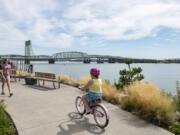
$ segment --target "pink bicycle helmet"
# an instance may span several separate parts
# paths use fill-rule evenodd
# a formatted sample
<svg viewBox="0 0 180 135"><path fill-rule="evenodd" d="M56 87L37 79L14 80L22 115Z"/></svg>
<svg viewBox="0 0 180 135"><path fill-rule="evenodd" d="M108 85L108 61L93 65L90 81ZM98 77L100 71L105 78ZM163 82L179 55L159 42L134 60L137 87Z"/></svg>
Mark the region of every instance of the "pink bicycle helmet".
<svg viewBox="0 0 180 135"><path fill-rule="evenodd" d="M90 70L90 74L91 74L96 77L98 77L100 73L100 70L96 68L91 68Z"/></svg>

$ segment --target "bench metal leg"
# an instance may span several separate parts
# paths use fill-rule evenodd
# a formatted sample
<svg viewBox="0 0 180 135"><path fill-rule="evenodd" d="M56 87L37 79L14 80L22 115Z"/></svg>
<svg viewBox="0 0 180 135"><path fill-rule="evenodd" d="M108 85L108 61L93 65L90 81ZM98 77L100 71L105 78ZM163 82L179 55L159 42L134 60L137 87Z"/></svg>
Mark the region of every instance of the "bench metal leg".
<svg viewBox="0 0 180 135"><path fill-rule="evenodd" d="M43 87L45 85L45 81L43 79Z"/></svg>
<svg viewBox="0 0 180 135"><path fill-rule="evenodd" d="M53 82L54 89L56 89L55 84L55 82Z"/></svg>
<svg viewBox="0 0 180 135"><path fill-rule="evenodd" d="M58 82L58 88L60 88L60 82Z"/></svg>
<svg viewBox="0 0 180 135"><path fill-rule="evenodd" d="M40 86L40 80L38 80L38 86Z"/></svg>

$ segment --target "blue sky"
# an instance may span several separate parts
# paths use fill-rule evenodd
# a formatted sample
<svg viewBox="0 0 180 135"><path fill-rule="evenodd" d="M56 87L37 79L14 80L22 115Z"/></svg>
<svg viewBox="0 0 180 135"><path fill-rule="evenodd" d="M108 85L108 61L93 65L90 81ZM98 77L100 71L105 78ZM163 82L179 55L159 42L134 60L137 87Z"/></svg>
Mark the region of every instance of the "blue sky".
<svg viewBox="0 0 180 135"><path fill-rule="evenodd" d="M180 0L153 0L149 1L141 0L65 0L0 0L0 54L24 54L24 40L31 40L33 48L35 54L51 54L64 51L79 51L86 52L90 54L100 54L140 58L152 58L156 59L173 58L180 58Z"/></svg>

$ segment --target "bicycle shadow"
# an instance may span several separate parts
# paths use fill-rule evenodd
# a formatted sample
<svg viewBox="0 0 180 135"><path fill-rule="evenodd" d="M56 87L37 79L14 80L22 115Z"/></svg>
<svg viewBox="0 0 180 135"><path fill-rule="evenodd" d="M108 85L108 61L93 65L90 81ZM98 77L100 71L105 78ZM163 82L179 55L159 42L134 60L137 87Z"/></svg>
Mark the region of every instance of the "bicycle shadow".
<svg viewBox="0 0 180 135"><path fill-rule="evenodd" d="M71 135L76 133L80 133L86 131L90 133L99 135L103 133L104 133L105 130L98 127L97 126L96 124L93 124L89 122L89 119L78 114L79 113L71 112L73 113L69 113L68 115L70 118L70 120L63 122L58 126L60 128L60 132L57 133L57 135Z"/></svg>

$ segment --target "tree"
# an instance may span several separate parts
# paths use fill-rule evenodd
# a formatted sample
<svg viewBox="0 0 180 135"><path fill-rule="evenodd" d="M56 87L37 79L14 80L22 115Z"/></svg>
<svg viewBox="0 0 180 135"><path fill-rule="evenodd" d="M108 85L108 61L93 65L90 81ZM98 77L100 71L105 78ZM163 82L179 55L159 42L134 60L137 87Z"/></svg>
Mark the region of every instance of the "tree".
<svg viewBox="0 0 180 135"><path fill-rule="evenodd" d="M125 64L127 64L130 71L131 69L130 65L134 62L133 61L132 59L126 59L124 60Z"/></svg>
<svg viewBox="0 0 180 135"><path fill-rule="evenodd" d="M128 66L128 69L126 69L120 70L119 75L120 73L120 77L118 82L116 83L115 81L115 85L118 89L120 88L124 88L124 86L128 86L129 85L133 82L135 81L139 81L145 78L144 77L142 74L142 68L140 67L135 67L131 68L131 64L133 63L132 59L125 59L125 64L129 65Z"/></svg>

